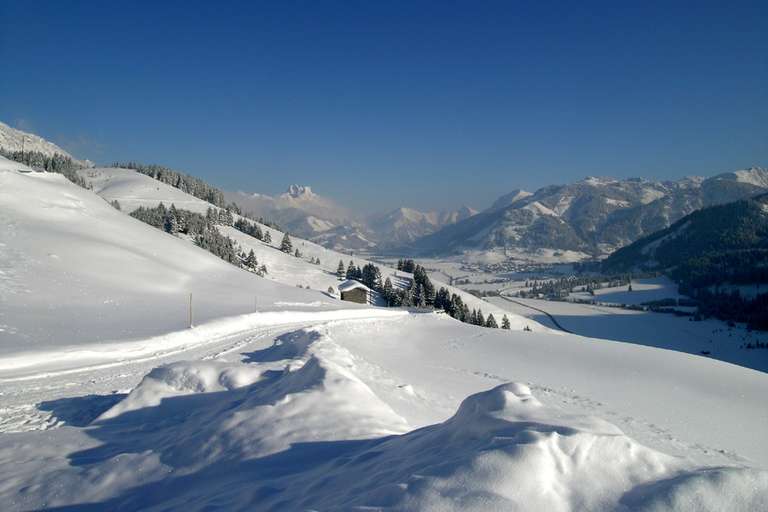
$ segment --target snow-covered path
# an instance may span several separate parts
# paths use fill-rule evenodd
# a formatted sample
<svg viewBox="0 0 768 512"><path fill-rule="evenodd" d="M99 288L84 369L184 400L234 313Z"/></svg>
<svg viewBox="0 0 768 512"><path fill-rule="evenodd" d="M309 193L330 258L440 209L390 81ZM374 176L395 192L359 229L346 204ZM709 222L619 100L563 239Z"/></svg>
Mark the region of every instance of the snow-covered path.
<svg viewBox="0 0 768 512"><path fill-rule="evenodd" d="M259 313L224 319L191 329L149 339L109 345L105 347L91 346L65 348L57 352L31 353L11 358L0 358L0 433L47 429L72 422L66 419L74 413L79 419L74 423L85 425L95 411L100 412L111 403L118 400L131 389L153 368L176 361L187 360L205 360L223 358L253 344L270 343L279 335L323 322L340 321L363 321L408 315L405 311L378 309L344 309L333 311L305 312ZM56 411L53 404L73 397L82 397L75 411Z"/></svg>

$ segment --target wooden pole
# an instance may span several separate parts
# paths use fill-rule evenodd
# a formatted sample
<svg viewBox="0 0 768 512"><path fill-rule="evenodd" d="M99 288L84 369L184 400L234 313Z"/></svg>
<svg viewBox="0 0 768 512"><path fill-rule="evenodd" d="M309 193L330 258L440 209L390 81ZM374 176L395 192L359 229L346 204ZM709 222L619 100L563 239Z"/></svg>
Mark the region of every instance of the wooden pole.
<svg viewBox="0 0 768 512"><path fill-rule="evenodd" d="M192 328L193 326L193 317L192 298L192 293L190 293L189 296L189 327Z"/></svg>

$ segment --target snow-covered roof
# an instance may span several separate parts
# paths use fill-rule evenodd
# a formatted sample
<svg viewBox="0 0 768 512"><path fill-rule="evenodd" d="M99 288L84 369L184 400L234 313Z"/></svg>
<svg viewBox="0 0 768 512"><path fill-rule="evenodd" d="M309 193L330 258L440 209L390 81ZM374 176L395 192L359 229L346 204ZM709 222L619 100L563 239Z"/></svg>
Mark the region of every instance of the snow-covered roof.
<svg viewBox="0 0 768 512"><path fill-rule="evenodd" d="M338 285L339 292L343 292L358 288L361 288L367 291L371 291L368 287L358 281L354 280L347 280Z"/></svg>

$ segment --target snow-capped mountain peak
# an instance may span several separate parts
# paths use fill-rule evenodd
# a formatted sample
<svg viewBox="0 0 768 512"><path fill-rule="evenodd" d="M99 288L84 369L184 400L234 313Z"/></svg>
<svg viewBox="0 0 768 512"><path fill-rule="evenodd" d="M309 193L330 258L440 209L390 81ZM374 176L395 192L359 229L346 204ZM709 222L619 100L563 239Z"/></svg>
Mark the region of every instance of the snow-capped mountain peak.
<svg viewBox="0 0 768 512"><path fill-rule="evenodd" d="M289 197L296 199L301 198L313 198L318 196L312 191L311 187L301 185L291 184L283 195Z"/></svg>

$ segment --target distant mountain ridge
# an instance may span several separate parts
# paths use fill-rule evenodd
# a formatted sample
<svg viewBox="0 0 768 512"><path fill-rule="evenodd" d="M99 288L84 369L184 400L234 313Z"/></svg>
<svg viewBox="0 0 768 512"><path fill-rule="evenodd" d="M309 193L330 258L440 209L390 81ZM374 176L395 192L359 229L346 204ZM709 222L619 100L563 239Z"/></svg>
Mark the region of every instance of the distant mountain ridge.
<svg viewBox="0 0 768 512"><path fill-rule="evenodd" d="M612 178L589 177L571 184L546 186L531 194L517 190L498 199L492 207L472 217L420 238L408 247L409 253L425 255L445 255L470 250L514 249L532 254L542 250L575 251L594 256L607 254L646 235L667 227L685 215L704 207L731 202L768 190L768 170L758 167L722 174L709 178L689 177L674 181L655 181L638 178L620 180Z"/></svg>
<svg viewBox="0 0 768 512"><path fill-rule="evenodd" d="M687 266L711 267L715 266L710 260L722 259L726 255L738 254L741 259L747 254L761 255L757 265L749 265L743 262L717 268L717 272L710 271L709 275L687 276L693 280L705 278L717 282L732 280L740 273L755 270L751 267L764 267L763 276L768 281L768 193L741 200L698 210L680 219L669 227L642 238L616 251L603 261L602 266L605 271L613 273L637 270L657 270L687 273Z"/></svg>
<svg viewBox="0 0 768 512"><path fill-rule="evenodd" d="M277 196L243 192L225 193L226 200L234 202L245 212L271 219L294 234L311 240L333 249L358 251L387 248L411 242L422 236L433 233L445 226L461 221L478 212L464 205L456 210L423 212L412 208L402 207L386 212L365 217L357 215L328 198L315 193L309 186L290 185L284 193Z"/></svg>

